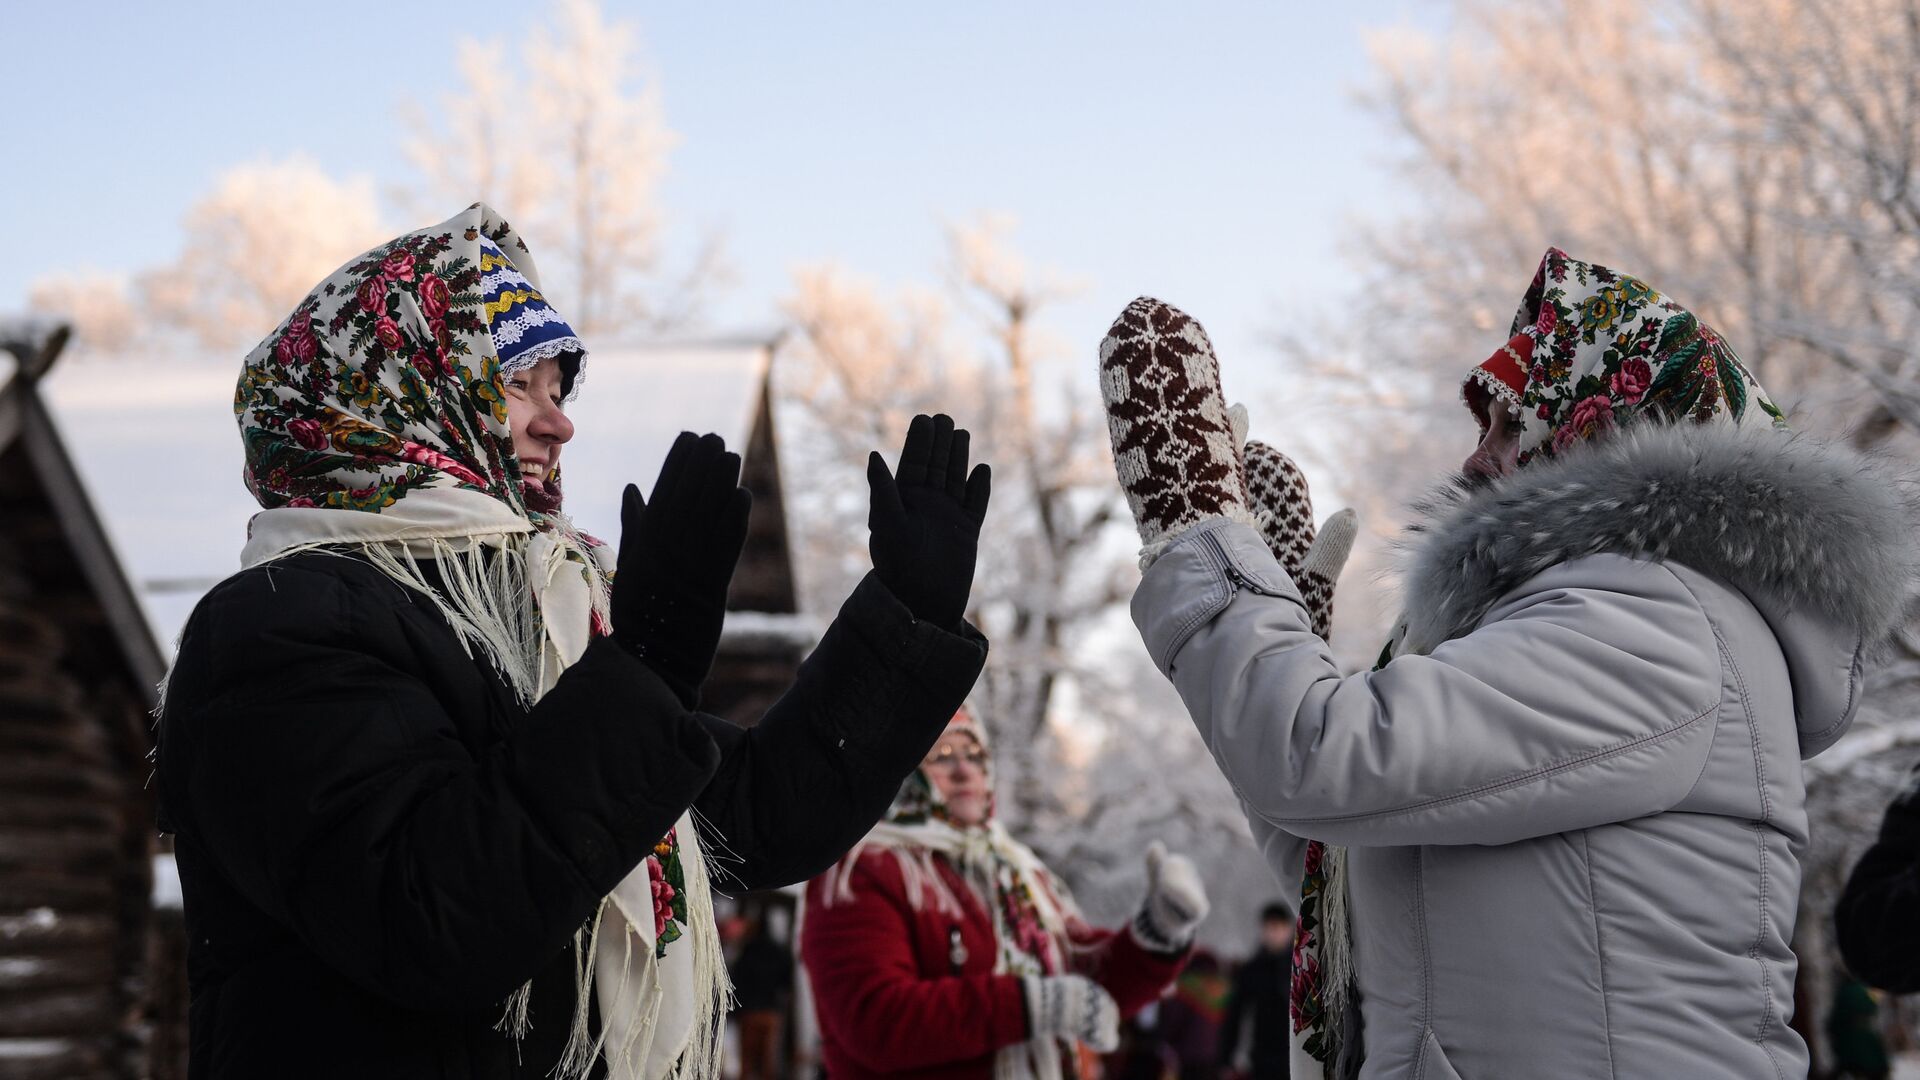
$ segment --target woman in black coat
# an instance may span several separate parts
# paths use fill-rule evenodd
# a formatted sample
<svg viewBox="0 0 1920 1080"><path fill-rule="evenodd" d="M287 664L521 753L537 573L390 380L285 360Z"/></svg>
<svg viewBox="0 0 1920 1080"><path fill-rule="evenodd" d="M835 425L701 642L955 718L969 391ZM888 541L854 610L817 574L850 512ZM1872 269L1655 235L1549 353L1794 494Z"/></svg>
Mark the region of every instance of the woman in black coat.
<svg viewBox="0 0 1920 1080"><path fill-rule="evenodd" d="M573 432L563 412L585 352L539 291L530 254L507 225L481 206L369 252L321 284L247 360L236 399L250 486L265 509L252 523L244 570L209 593L187 624L163 703L158 775L164 826L175 833L189 936L192 1077L494 1077L711 1075L724 988L706 888L708 873L742 890L785 885L822 871L870 828L960 704L984 662L986 642L962 619L988 487L985 466L967 474L968 438L944 417L916 417L895 474L871 460L873 572L854 591L785 696L749 731L697 711L749 514L735 456L715 437L680 436L646 501L629 485L618 554L572 527L559 509L557 457Z"/></svg>

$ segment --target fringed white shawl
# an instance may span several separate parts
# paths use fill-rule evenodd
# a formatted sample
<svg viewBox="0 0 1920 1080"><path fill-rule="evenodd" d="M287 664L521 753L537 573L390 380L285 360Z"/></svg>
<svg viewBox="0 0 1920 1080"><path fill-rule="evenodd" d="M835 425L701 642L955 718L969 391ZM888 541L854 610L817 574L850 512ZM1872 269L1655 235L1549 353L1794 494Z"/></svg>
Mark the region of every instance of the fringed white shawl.
<svg viewBox="0 0 1920 1080"><path fill-rule="evenodd" d="M377 514L316 508L266 509L252 519L242 561L248 568L303 551L323 550L359 557L437 607L472 656L476 649L500 671L526 706L538 700L585 651L595 622L606 625L612 554L604 545L590 545L561 517L542 530L488 494L454 487L414 491ZM603 1056L613 1080L658 1080L666 1076L713 1077L720 1073L722 1027L731 993L713 911L708 869L692 812L677 823L688 908L687 932L657 960L651 883L644 863L625 878L574 937L578 996L570 1036L555 1075L564 1078L584 1077ZM518 1037L528 1031L527 985L510 997L501 1026ZM597 1037L589 1028L589 1006L597 998L601 1021ZM437 572L438 586L423 570L429 562Z"/></svg>

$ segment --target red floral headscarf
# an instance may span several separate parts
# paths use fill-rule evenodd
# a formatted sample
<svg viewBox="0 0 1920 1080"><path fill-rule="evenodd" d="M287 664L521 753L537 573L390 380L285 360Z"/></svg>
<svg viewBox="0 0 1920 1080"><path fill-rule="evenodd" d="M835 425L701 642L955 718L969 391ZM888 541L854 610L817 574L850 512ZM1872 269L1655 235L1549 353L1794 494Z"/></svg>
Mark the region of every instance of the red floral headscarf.
<svg viewBox="0 0 1920 1080"><path fill-rule="evenodd" d="M539 509L527 507L514 454L502 383L503 375L561 351L568 390L577 377L583 349L537 291L533 258L518 234L489 208L477 203L448 221L398 237L359 256L315 287L280 326L247 355L233 404L245 446L247 486L264 508L313 507L380 512L414 491L453 487L483 492L542 525Z"/></svg>
<svg viewBox="0 0 1920 1080"><path fill-rule="evenodd" d="M1519 463L1553 456L1571 444L1648 416L1669 421L1742 423L1755 407L1775 424L1784 424L1783 416L1720 333L1640 279L1574 259L1559 249L1548 249L1520 306L1508 342L1470 373L1463 388L1464 400L1485 429L1496 401L1516 411L1522 420Z"/></svg>

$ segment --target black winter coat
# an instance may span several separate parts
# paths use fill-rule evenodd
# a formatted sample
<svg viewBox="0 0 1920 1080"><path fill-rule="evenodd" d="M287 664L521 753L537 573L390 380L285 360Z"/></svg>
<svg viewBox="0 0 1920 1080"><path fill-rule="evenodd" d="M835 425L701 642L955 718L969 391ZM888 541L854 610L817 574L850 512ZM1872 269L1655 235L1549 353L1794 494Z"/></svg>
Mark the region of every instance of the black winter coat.
<svg viewBox="0 0 1920 1080"><path fill-rule="evenodd" d="M869 830L961 703L985 661L986 642L968 626L956 634L916 620L871 574L853 593L788 692L751 731L688 710L647 667L612 640L597 639L538 704L526 711L490 662L470 657L435 607L355 558L313 552L230 577L202 600L183 633L162 716L158 773L164 827L176 832L189 944L191 1076L195 1079L279 1077L533 1078L549 1074L574 1011L571 935L691 804L711 823L715 885L746 890L784 885L819 873ZM495 1030L505 997L532 977L532 1034L518 1045Z"/></svg>
<svg viewBox="0 0 1920 1080"><path fill-rule="evenodd" d="M1878 839L1855 865L1835 911L1835 920L1840 951L1849 970L1864 983L1898 994L1920 991L1920 773L1917 769L1913 786L1887 809Z"/></svg>

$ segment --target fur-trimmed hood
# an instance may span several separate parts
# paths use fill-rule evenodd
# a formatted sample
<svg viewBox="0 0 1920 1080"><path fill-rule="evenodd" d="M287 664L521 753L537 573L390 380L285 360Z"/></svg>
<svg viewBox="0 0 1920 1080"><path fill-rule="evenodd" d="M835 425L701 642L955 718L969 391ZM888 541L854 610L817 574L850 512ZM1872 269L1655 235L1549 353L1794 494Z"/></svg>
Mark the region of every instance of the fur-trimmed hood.
<svg viewBox="0 0 1920 1080"><path fill-rule="evenodd" d="M1406 622L1397 652L1422 653L1472 630L1501 597L1544 569L1584 556L1604 553L1675 562L1725 582L1747 597L1772 627L1789 662L1805 753L1813 754L1839 737L1827 699L1854 694L1860 653L1901 624L1918 569L1911 492L1889 471L1842 447L1760 426L1644 424L1536 463L1481 489L1452 488L1424 502L1405 553Z"/></svg>

